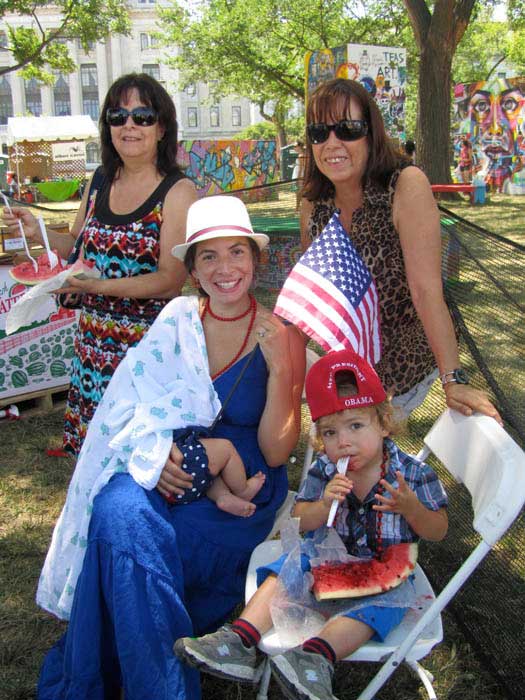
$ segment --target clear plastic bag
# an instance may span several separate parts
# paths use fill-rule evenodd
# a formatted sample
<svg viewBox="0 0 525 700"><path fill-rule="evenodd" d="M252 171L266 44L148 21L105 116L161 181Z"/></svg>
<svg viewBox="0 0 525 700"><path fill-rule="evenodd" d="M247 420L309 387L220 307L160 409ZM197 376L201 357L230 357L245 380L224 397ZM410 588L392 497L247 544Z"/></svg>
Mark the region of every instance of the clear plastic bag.
<svg viewBox="0 0 525 700"><path fill-rule="evenodd" d="M286 648L297 646L310 637L316 636L331 617L343 615L369 606L398 607L408 608L416 604L412 582L408 580L399 586L385 593L358 598L317 601L311 592L313 577L309 571L303 572L301 564L301 555L306 556L313 567L329 561L346 563L363 560L349 555L342 540L333 528L321 527L303 540L299 535L299 518L290 518L281 529L283 551L287 556L277 579L276 591L270 604L271 617L281 645Z"/></svg>

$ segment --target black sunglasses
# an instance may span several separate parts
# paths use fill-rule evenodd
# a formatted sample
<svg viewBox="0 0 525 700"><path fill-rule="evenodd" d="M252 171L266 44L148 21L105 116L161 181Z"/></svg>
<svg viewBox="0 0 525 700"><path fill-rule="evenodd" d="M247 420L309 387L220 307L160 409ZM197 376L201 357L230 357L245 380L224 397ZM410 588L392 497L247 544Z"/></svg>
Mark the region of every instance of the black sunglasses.
<svg viewBox="0 0 525 700"><path fill-rule="evenodd" d="M117 108L109 108L106 113L106 121L110 126L117 127L122 126L126 123L129 116L131 116L134 124L138 126L152 126L157 122L158 116L155 110L150 107L137 107L129 111L124 108L121 107Z"/></svg>
<svg viewBox="0 0 525 700"><path fill-rule="evenodd" d="M330 132L334 131L337 138L342 141L355 141L365 136L368 132L368 123L363 120L342 120L334 124L329 125L325 123L309 124L306 129L309 138L312 144L321 144L328 140Z"/></svg>

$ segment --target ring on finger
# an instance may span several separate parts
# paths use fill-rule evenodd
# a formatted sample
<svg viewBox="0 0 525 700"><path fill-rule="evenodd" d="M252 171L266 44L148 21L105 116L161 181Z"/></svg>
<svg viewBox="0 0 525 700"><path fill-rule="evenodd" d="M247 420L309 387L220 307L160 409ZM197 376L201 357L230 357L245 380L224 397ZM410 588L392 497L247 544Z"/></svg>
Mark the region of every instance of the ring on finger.
<svg viewBox="0 0 525 700"><path fill-rule="evenodd" d="M262 329L256 333L261 338L265 337L267 330L266 329Z"/></svg>

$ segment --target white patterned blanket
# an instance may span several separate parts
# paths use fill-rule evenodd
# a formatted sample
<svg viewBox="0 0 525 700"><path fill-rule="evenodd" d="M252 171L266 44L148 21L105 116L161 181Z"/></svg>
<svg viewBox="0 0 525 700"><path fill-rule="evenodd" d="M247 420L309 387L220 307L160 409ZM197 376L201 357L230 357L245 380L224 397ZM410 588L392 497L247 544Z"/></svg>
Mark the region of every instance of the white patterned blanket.
<svg viewBox="0 0 525 700"><path fill-rule="evenodd" d="M129 472L138 484L149 490L156 486L172 445L172 430L190 425L210 426L221 405L210 378L204 334L199 312L197 297L179 297L167 304L146 335L136 347L129 350L116 371L92 420L69 487L65 504L54 531L37 590L37 604L64 620L69 618L76 583L82 567L94 498L116 472Z"/></svg>

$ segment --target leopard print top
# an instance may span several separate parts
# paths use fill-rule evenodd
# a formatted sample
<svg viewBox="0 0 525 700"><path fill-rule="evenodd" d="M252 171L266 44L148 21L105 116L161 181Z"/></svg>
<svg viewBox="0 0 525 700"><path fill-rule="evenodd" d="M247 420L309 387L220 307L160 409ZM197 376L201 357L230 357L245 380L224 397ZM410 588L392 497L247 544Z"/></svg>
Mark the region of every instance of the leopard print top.
<svg viewBox="0 0 525 700"><path fill-rule="evenodd" d="M395 187L401 170L397 170L392 174L387 191L371 183L365 187L362 207L353 213L350 237L357 251L370 271L378 290L381 325L382 349L381 360L375 367L386 389L395 395L404 394L435 369L435 360L428 344L424 330L412 301L408 285L400 240L393 223L392 206ZM321 233L336 209L333 197L315 203L308 225L308 235L312 240Z"/></svg>

